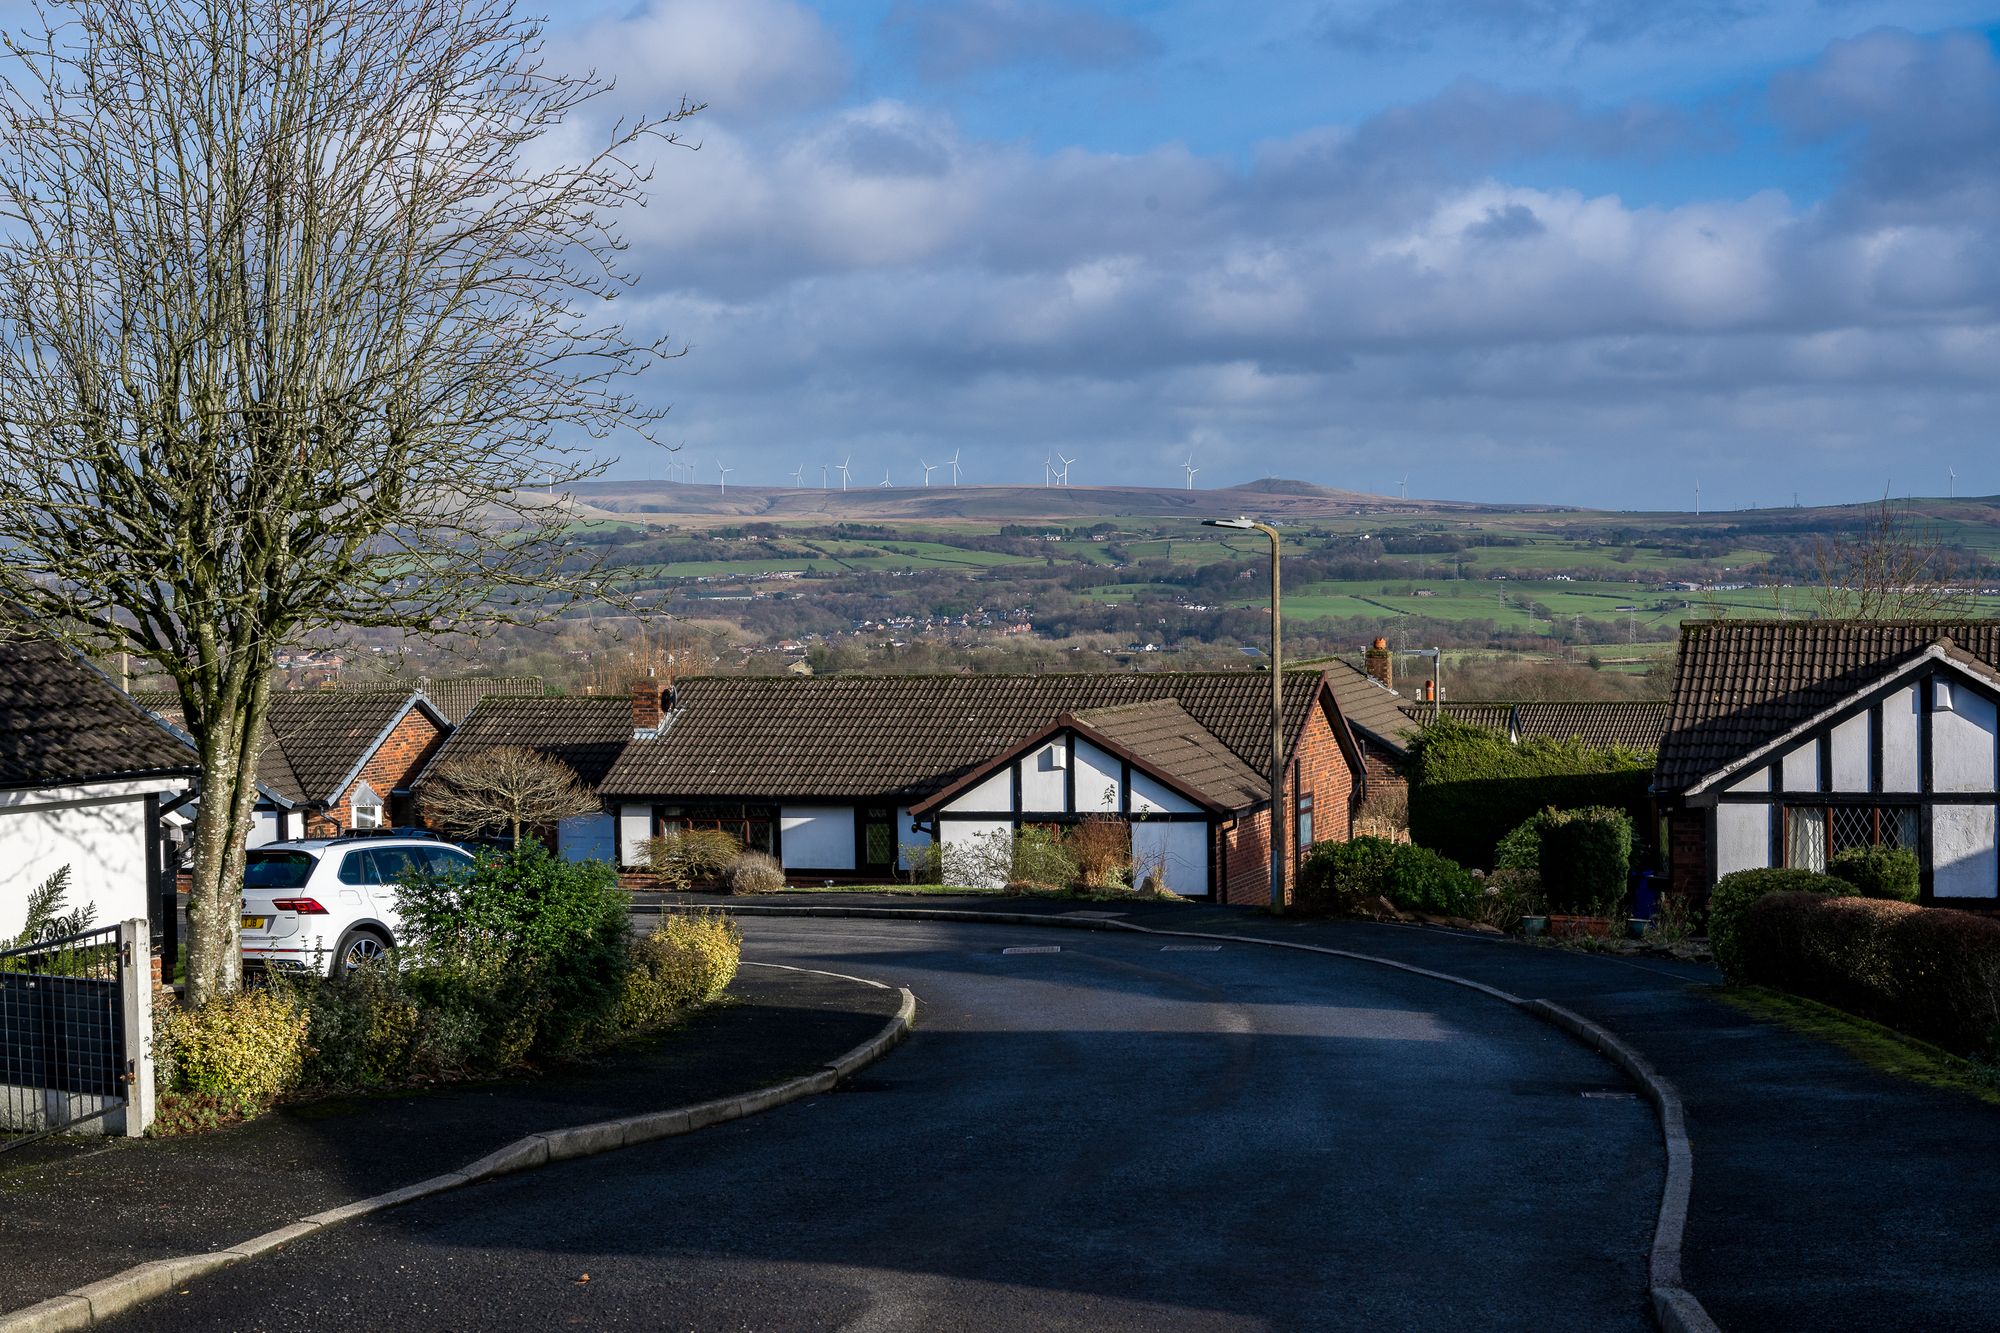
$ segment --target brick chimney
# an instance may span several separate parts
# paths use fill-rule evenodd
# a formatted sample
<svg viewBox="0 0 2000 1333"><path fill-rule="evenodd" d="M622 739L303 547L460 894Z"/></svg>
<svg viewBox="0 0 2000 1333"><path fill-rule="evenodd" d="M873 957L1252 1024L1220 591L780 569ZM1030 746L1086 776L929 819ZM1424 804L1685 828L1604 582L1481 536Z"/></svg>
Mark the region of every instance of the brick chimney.
<svg viewBox="0 0 2000 1333"><path fill-rule="evenodd" d="M1386 639L1377 637L1366 651L1364 661L1366 673L1385 687L1393 689L1393 658Z"/></svg>
<svg viewBox="0 0 2000 1333"><path fill-rule="evenodd" d="M631 714L634 738L647 739L657 735L663 721L662 696L657 682L649 669L646 676L635 681L631 693Z"/></svg>

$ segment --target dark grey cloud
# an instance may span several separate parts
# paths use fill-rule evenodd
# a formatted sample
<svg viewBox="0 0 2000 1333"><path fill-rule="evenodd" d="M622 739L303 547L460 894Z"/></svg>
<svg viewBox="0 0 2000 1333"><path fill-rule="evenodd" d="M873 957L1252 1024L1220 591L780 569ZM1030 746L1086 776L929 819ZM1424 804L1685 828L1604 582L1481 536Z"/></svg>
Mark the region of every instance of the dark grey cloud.
<svg viewBox="0 0 2000 1333"><path fill-rule="evenodd" d="M1470 239L1502 242L1536 236L1544 233L1547 229L1532 209L1520 203L1511 203L1504 206L1488 206L1482 218L1467 227L1465 233Z"/></svg>
<svg viewBox="0 0 2000 1333"><path fill-rule="evenodd" d="M901 0L884 24L893 38L907 45L920 74L933 81L952 81L988 70L1027 65L1057 65L1078 68L1107 68L1130 64L1158 54L1158 42L1142 26L1128 19L1059 0Z"/></svg>
<svg viewBox="0 0 2000 1333"><path fill-rule="evenodd" d="M1315 37L1332 46L1368 54L1427 50L1469 37L1537 50L1586 46L1617 46L1645 39L1685 40L1711 36L1760 13L1763 7L1743 0L1388 0L1384 3L1326 5L1312 25Z"/></svg>

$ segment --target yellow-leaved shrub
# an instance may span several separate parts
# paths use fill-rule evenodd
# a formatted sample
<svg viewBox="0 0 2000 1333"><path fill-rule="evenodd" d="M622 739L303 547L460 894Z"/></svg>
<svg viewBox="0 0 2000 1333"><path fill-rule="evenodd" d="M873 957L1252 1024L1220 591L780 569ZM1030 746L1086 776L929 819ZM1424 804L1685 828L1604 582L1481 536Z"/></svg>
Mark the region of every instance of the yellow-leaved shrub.
<svg viewBox="0 0 2000 1333"><path fill-rule="evenodd" d="M654 931L633 941L621 1008L622 1025L629 1029L648 1029L666 1026L687 1010L718 998L736 975L740 959L741 931L734 919L717 912L701 911L669 914Z"/></svg>
<svg viewBox="0 0 2000 1333"><path fill-rule="evenodd" d="M278 1097L298 1085L308 1049L310 1021L307 1011L293 996L260 989L216 999L197 1009L171 1007L155 1017L155 1053L164 1090L214 1097L248 1114L269 1107Z"/></svg>

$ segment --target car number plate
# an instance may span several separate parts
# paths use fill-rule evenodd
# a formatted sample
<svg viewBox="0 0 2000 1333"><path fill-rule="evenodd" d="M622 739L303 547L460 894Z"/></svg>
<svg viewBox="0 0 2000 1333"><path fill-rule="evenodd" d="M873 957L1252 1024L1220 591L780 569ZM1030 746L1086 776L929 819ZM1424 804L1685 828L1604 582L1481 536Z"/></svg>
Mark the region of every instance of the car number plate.
<svg viewBox="0 0 2000 1333"><path fill-rule="evenodd" d="M261 930L267 928L269 921L268 916L246 914L242 918L242 925L243 929Z"/></svg>

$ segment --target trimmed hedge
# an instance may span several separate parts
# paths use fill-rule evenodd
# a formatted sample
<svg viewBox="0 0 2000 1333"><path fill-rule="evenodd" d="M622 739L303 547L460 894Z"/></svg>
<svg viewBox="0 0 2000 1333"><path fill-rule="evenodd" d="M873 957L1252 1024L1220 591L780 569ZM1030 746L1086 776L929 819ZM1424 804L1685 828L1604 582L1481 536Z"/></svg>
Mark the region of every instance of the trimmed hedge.
<svg viewBox="0 0 2000 1333"><path fill-rule="evenodd" d="M1991 1055L2000 1050L2000 921L1976 914L1879 899L1829 898L1817 894L1779 893L1757 900L1743 915L1738 931L1744 979L1834 1005L1965 1055Z"/></svg>
<svg viewBox="0 0 2000 1333"><path fill-rule="evenodd" d="M1773 893L1804 893L1825 896L1853 897L1852 885L1828 875L1802 869L1760 868L1735 872L1721 877L1710 894L1707 909L1707 932L1718 966L1731 981L1743 980L1737 929L1743 914L1758 900Z"/></svg>
<svg viewBox="0 0 2000 1333"><path fill-rule="evenodd" d="M1602 806L1548 812L1540 823L1539 872L1550 910L1589 915L1605 914L1623 898L1631 858L1632 822L1622 810Z"/></svg>
<svg viewBox="0 0 2000 1333"><path fill-rule="evenodd" d="M1464 865L1492 866L1501 838L1542 809L1611 806L1625 811L1643 828L1649 806L1653 759L1649 754L1536 738L1515 744L1501 734L1441 716L1428 723L1410 743L1409 814L1412 839Z"/></svg>
<svg viewBox="0 0 2000 1333"><path fill-rule="evenodd" d="M1918 857L1909 850L1875 846L1849 848L1835 854L1828 863L1828 872L1854 886L1865 897L1915 903L1920 895L1921 872Z"/></svg>
<svg viewBox="0 0 2000 1333"><path fill-rule="evenodd" d="M1374 836L1361 836L1345 842L1321 842L1307 856L1298 875L1297 904L1301 909L1346 912L1378 896L1402 910L1463 917L1473 916L1480 909L1480 887L1472 875L1456 863L1424 847Z"/></svg>

